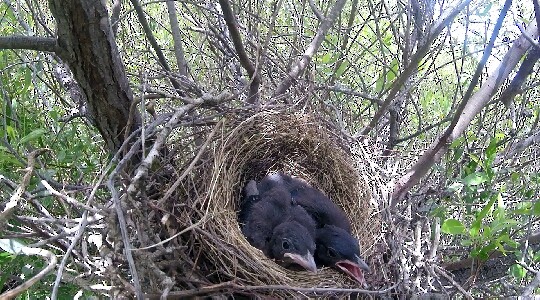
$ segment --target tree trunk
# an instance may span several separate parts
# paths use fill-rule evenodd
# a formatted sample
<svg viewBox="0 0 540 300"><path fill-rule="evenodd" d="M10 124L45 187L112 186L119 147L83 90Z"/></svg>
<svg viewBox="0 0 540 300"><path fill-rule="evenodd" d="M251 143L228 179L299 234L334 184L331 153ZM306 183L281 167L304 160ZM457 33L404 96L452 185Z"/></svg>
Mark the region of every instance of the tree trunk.
<svg viewBox="0 0 540 300"><path fill-rule="evenodd" d="M128 133L138 128L141 123L141 118L136 109L130 117L130 107L133 101L133 94L129 86L124 67L120 57L110 24L104 1L84 0L49 0L51 11L57 22L58 46L58 53L62 60L68 64L86 99L90 119L98 129L111 152L116 152L122 144L127 129Z"/></svg>

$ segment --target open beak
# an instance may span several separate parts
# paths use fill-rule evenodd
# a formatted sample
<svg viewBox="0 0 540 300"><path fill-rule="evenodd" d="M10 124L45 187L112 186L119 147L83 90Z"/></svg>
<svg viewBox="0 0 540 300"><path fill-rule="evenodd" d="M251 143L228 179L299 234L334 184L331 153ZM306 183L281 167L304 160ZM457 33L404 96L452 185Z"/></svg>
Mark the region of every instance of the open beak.
<svg viewBox="0 0 540 300"><path fill-rule="evenodd" d="M356 256L356 260L355 262L348 260L342 260L336 263L337 267L350 276L363 286L367 286L364 276L363 271L370 272L369 266L360 257Z"/></svg>
<svg viewBox="0 0 540 300"><path fill-rule="evenodd" d="M370 272L371 272L370 268L364 260L357 255L355 255L356 261L359 267L363 270L369 273Z"/></svg>
<svg viewBox="0 0 540 300"><path fill-rule="evenodd" d="M317 271L317 267L312 254L308 251L306 255L302 255L294 253L286 253L285 252L284 257L289 258L291 263L293 263L299 265L309 271L316 273Z"/></svg>

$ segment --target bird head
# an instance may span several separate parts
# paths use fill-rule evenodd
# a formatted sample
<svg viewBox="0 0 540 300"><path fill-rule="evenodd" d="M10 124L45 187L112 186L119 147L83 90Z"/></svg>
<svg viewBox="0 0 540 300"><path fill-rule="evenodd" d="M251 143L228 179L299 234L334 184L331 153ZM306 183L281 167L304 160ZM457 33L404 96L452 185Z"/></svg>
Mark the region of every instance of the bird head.
<svg viewBox="0 0 540 300"><path fill-rule="evenodd" d="M270 241L270 252L272 258L276 259L278 263L289 268L294 264L312 272L316 272L317 270L313 255L315 251L315 244L313 235L301 224L295 221L289 220L280 224L274 229L272 237Z"/></svg>
<svg viewBox="0 0 540 300"><path fill-rule="evenodd" d="M318 263L327 266L331 266L340 270L347 274L364 286L366 284L363 272L370 272L370 268L361 257L358 241L349 233L343 229L332 225L325 225L324 227L317 229L316 239L317 247L315 254Z"/></svg>

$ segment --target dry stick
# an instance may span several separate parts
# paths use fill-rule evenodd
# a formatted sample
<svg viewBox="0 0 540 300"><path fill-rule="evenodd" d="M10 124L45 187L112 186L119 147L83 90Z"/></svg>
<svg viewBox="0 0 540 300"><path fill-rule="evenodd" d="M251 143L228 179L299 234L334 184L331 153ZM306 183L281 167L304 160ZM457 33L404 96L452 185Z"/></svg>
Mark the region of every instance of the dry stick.
<svg viewBox="0 0 540 300"><path fill-rule="evenodd" d="M132 181L127 190L128 194L134 193L137 189L138 183L143 177L147 175L149 168L157 157L160 155L159 150L165 142L168 136L176 124L179 123L181 117L200 104L226 101L232 97L229 92L225 91L216 96L205 94L201 98L192 99L191 103L177 109L170 119L159 133L151 149L135 172L135 176L133 177Z"/></svg>
<svg viewBox="0 0 540 300"><path fill-rule="evenodd" d="M435 272L436 272L445 278L455 287L468 299L473 299L473 297L458 283L450 276L446 273L446 271L438 266L435 266Z"/></svg>
<svg viewBox="0 0 540 300"><path fill-rule="evenodd" d="M14 298L22 293L27 290L38 281L40 280L51 271L55 268L57 263L57 259L55 255L51 252L47 250L38 248L22 247L19 252L26 255L37 255L48 258L49 262L47 266L37 274L31 278L15 288L8 291L0 295L0 299L10 299Z"/></svg>
<svg viewBox="0 0 540 300"><path fill-rule="evenodd" d="M181 40L181 34L177 16L175 6L175 2L171 0L167 0L166 4L168 12L172 35L174 48L174 53L176 58L178 69L179 74L187 78L188 74L188 67L185 58Z"/></svg>
<svg viewBox="0 0 540 300"><path fill-rule="evenodd" d="M140 143L133 143L129 142L142 130L139 128L131 133L128 137L125 138L123 143L109 163L103 170L100 176L90 194L85 206L89 206L93 200L98 188L112 166L122 155L124 148L131 144L131 148L126 155L123 156L123 160L118 163L117 169L122 168L126 163L138 150ZM73 239L70 246L67 250L63 257L62 264L65 264L73 249L72 245L75 245L82 236L88 223L87 216L87 211L85 211L79 224L78 234ZM56 295L58 290L63 271L63 267L58 270L54 286L53 287L52 299L56 299ZM159 119L148 125L148 131L152 131L156 127L163 121ZM52 242L53 238L50 239ZM135 274L134 278L136 278Z"/></svg>
<svg viewBox="0 0 540 300"><path fill-rule="evenodd" d="M240 63L247 72L250 77L251 81L247 103L254 104L257 100L257 95L259 90L260 82L260 78L256 68L252 63L248 56L246 51L243 45L241 35L239 31L239 26L228 0L219 0L219 1L228 30L237 54L239 58Z"/></svg>
<svg viewBox="0 0 540 300"><path fill-rule="evenodd" d="M64 269L70 254L73 250L77 244L79 239L81 238L85 231L85 228L88 222L87 219L88 212L89 211L85 210L82 216L82 218L78 226L77 233L68 248L65 255L63 257L60 265L58 269L57 274L53 288L52 294L51 295L51 299L53 300L57 299L60 282L62 278L62 273Z"/></svg>
<svg viewBox="0 0 540 300"><path fill-rule="evenodd" d="M81 203L75 199L67 195L62 194L54 189L50 185L47 181L43 180L41 180L42 185L53 195L59 197L63 199L74 206L82 208L88 211L90 211L94 213L98 213L102 210L101 209L97 209L89 206L83 203Z"/></svg>
<svg viewBox="0 0 540 300"><path fill-rule="evenodd" d="M355 293L377 295L382 295L388 293L394 289L399 285L399 282L385 289L376 291L362 289L328 288L306 288L282 285L249 286L243 286L233 282L225 282L222 283L190 290L174 292L169 293L169 296L174 297L184 297L211 294L218 292L238 292L261 291L273 291L277 290L316 294L327 293ZM156 296L148 294L144 296L152 298Z"/></svg>
<svg viewBox="0 0 540 300"><path fill-rule="evenodd" d="M127 190L128 194L133 194L137 191L138 187L139 181L146 176L150 167L154 161L160 154L159 150L165 142L168 136L176 124L180 121L180 118L190 110L196 106L193 104L188 104L176 110L172 117L170 119L165 125L163 129L161 130L148 154L137 169L133 178Z"/></svg>
<svg viewBox="0 0 540 300"><path fill-rule="evenodd" d="M142 300L143 296L141 287L136 267L131 251L131 244L129 240L127 229L126 222L122 208L120 198L116 189L114 185L114 175L108 181L108 186L112 196L117 216L122 238L124 245L124 253L128 262L130 272L132 276L136 295L138 300Z"/></svg>
<svg viewBox="0 0 540 300"><path fill-rule="evenodd" d="M145 35L148 39L154 51L158 57L158 61L164 70L169 74L172 72L163 53L154 36L146 19L145 14L138 0L130 0L136 12L139 21L145 33ZM180 84L173 78L169 76L172 85L176 89L177 93L182 94L182 88Z"/></svg>
<svg viewBox="0 0 540 300"><path fill-rule="evenodd" d="M25 190L24 194L29 200L30 198L30 203L33 205L36 210L40 212L44 215L48 217L53 218L52 216L44 206L36 200L32 194L26 191ZM0 183L4 182L10 188L14 190L18 189L16 188L18 187L16 183L7 178L2 175L0 175Z"/></svg>
<svg viewBox="0 0 540 300"><path fill-rule="evenodd" d="M144 159L141 164L137 169L130 185L127 190L127 195L133 195L137 189L139 181L146 176L149 168L153 162L159 155L159 150L172 130L174 124L178 123L181 117L195 107L195 104L188 104L176 110L176 111L160 132L149 153ZM114 184L114 180L115 176L111 176L108 181L107 184L110 189L119 223L122 238L124 245L124 250L131 274L133 277L135 292L138 299L143 299L143 296L135 264L131 250L131 244L129 240L126 224L126 222L122 208L120 198ZM125 163L120 163L116 168L114 173L116 173L122 168ZM204 99L199 99L200 103L204 103ZM125 158L122 162L127 162Z"/></svg>
<svg viewBox="0 0 540 300"><path fill-rule="evenodd" d="M516 66L522 57L530 47L530 44L523 35L516 40L501 62L496 71L486 79L484 83L470 99L466 102L466 96L455 114L453 120L443 135L430 146L407 173L399 179L393 193L393 198L391 206L395 207L408 191L428 172L433 164L445 153L448 148L450 143L462 134L476 115L483 109L500 86L502 82ZM531 24L527 31L531 35L538 37L537 24Z"/></svg>
<svg viewBox="0 0 540 300"><path fill-rule="evenodd" d="M149 246L137 248L132 248L131 250L133 251L146 250L162 245L178 236L183 234L193 229L202 225L208 219L208 215L204 215L200 220L184 229L176 234L160 242Z"/></svg>
<svg viewBox="0 0 540 300"><path fill-rule="evenodd" d="M32 151L28 156L27 167L23 170L27 172L23 176L21 183L17 188L14 194L10 198L10 199L5 205L4 210L0 214L0 224L7 220L11 215L17 206L19 201L24 193L30 181L34 169L36 157L49 150L47 149L40 149Z"/></svg>
<svg viewBox="0 0 540 300"><path fill-rule="evenodd" d="M540 271L538 271L530 267L522 262L517 262L517 263L529 271L535 274L535 278L524 288L523 289L521 296L527 298L532 296L534 292L540 285Z"/></svg>
<svg viewBox="0 0 540 300"><path fill-rule="evenodd" d="M289 72L279 84L277 88L274 92L273 98L283 95L290 87L294 81L298 79L304 71L319 48L323 41L327 33L334 23L339 15L340 15L346 1L344 0L337 0L328 16L325 17L318 30L314 38L304 53L304 54L291 68Z"/></svg>
<svg viewBox="0 0 540 300"><path fill-rule="evenodd" d="M107 185L111 193L117 216L123 243L124 243L124 253L128 262L130 272L133 278L134 286L134 292L138 299L143 299L142 291L135 263L131 251L131 244L129 240L126 224L126 222L122 208L120 198L114 184L114 174L117 174L122 167L128 162L128 159L132 157L138 148L135 146L140 144L136 142L122 161L118 164L113 173L107 182ZM171 118L163 130L163 131L167 129L172 130L171 126L171 122L176 122L180 116L187 112L190 109L185 106L180 109ZM147 169L142 173L138 172L136 173L140 174L139 179L146 173L149 166L148 161L148 157L147 156L141 165L137 170L139 171L142 167ZM157 151L154 143L154 146L150 154L155 154L152 151ZM134 179L129 187L134 186L135 181ZM151 162L157 155L152 155ZM147 164L143 165L146 160ZM159 138L155 141L158 142ZM190 104L189 106L195 106Z"/></svg>
<svg viewBox="0 0 540 300"><path fill-rule="evenodd" d="M430 48L431 44L442 31L447 26L451 23L460 11L472 1L470 0L465 0L453 10L435 26L430 32L426 41L415 53L411 58L411 61L393 83L389 93L381 106L375 114L370 123L357 134L354 136L357 138L367 135L376 125L379 121L381 117L385 114L391 103L394 100L404 84L411 76L417 72L419 64Z"/></svg>
<svg viewBox="0 0 540 300"><path fill-rule="evenodd" d="M57 40L54 38L37 37L33 36L28 36L12 35L14 36L0 37L0 49L23 49L34 50L44 52L52 52L54 53L58 51L57 44Z"/></svg>
<svg viewBox="0 0 540 300"><path fill-rule="evenodd" d="M223 122L219 122L214 128L208 137L205 142L200 148L194 159L193 159L189 165L180 176L167 191L163 197L158 202L158 204L163 204L172 194L178 187L183 179L190 173L192 169L199 160L202 155L212 140L213 137L217 131L221 126Z"/></svg>

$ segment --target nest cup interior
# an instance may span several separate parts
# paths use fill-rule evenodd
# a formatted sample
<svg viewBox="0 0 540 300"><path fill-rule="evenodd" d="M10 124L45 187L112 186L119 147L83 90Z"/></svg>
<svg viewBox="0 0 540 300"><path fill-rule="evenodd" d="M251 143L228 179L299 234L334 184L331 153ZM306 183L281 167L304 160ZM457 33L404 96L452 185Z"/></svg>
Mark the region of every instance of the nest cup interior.
<svg viewBox="0 0 540 300"><path fill-rule="evenodd" d="M294 271L283 268L268 258L259 250L251 246L240 230L237 218L243 188L250 179L259 180L270 172L280 171L305 179L313 186L321 190L343 209L349 217L353 228L353 233L358 239L364 256L369 257L378 229L378 215L371 216L369 187L360 178L355 166L359 157L353 157L323 125L307 115L281 112L264 112L255 115L237 125L230 131L224 134L213 150L211 162L202 177L201 186L198 191L208 191L198 199L204 218L203 230L207 233L196 235L207 270L219 281L236 280L249 285L288 284L301 287L348 287L355 286L354 282L345 275L326 268L315 274L304 271Z"/></svg>

